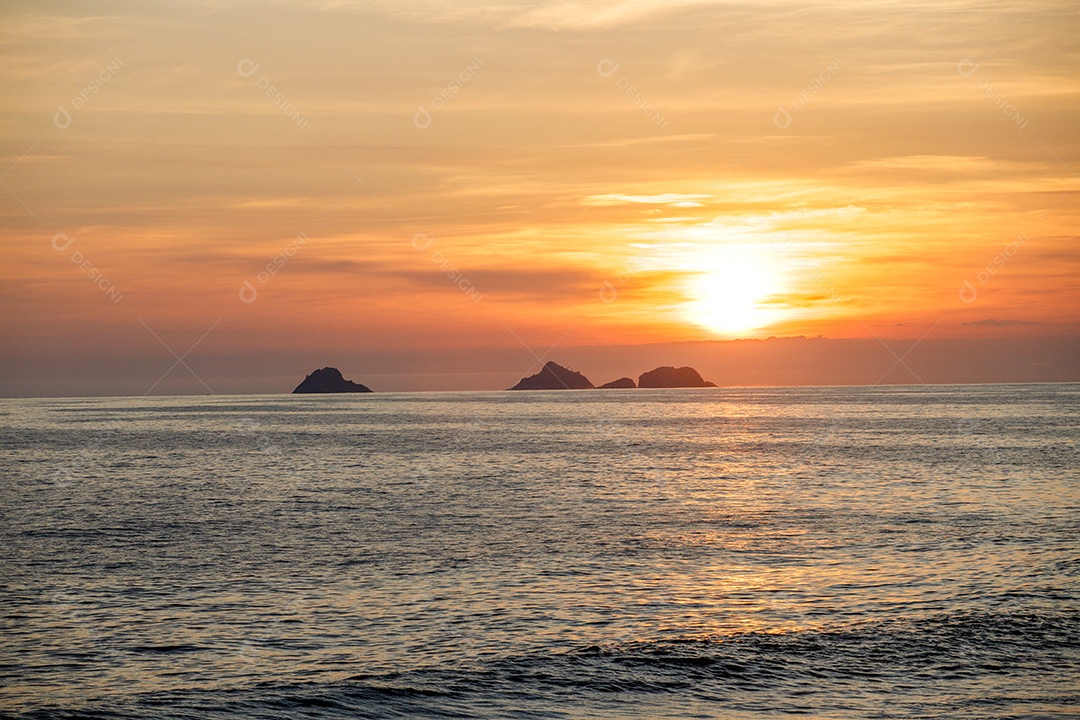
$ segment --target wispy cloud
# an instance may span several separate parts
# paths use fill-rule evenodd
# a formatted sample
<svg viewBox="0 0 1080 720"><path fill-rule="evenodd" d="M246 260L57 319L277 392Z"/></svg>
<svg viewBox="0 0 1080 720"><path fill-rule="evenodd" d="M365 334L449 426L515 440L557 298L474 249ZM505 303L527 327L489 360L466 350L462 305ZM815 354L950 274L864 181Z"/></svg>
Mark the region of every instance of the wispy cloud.
<svg viewBox="0 0 1080 720"><path fill-rule="evenodd" d="M1038 325L1039 323L1032 321L1000 319L985 319L977 321L968 321L961 324L971 326L996 327L1012 327Z"/></svg>
<svg viewBox="0 0 1080 720"><path fill-rule="evenodd" d="M707 194L663 193L655 195L641 195L607 194L589 196L584 199L582 204L590 206L613 206L627 204L641 204L672 205L678 207L702 207L703 203L697 201L713 197Z"/></svg>

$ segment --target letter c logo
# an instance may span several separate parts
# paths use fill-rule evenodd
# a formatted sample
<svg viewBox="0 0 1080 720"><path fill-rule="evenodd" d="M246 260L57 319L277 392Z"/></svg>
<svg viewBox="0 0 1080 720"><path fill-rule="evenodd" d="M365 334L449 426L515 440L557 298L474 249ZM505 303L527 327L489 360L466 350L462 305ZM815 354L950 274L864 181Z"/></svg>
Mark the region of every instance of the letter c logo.
<svg viewBox="0 0 1080 720"><path fill-rule="evenodd" d="M980 64L973 61L973 60L965 58L957 64L957 72L962 77L969 77L975 73L981 66Z"/></svg>
<svg viewBox="0 0 1080 720"><path fill-rule="evenodd" d="M424 130L431 126L432 120L431 116L422 105L413 116L413 124L419 129Z"/></svg>
<svg viewBox="0 0 1080 720"><path fill-rule="evenodd" d="M239 292L239 297L241 301L247 304L253 303L257 298L257 291L253 285L249 281L245 280L242 287Z"/></svg>
<svg viewBox="0 0 1080 720"><path fill-rule="evenodd" d="M619 69L620 65L612 60L608 59L602 59L597 65L597 70L598 74L605 78L610 77Z"/></svg>
<svg viewBox="0 0 1080 720"><path fill-rule="evenodd" d="M59 252L62 252L69 248L74 241L74 238L68 236L64 233L58 233L52 237L51 243L54 249ZM61 239L66 240L62 246L57 242Z"/></svg>
<svg viewBox="0 0 1080 720"><path fill-rule="evenodd" d="M72 124L72 117L63 105L59 105L57 113L54 114L53 122L56 127L61 130L66 129Z"/></svg>
<svg viewBox="0 0 1080 720"><path fill-rule="evenodd" d="M411 243L415 250L420 251L425 251L435 240L424 233L417 233L412 238Z"/></svg>
<svg viewBox="0 0 1080 720"><path fill-rule="evenodd" d="M785 130L792 124L792 117L783 105L780 105L773 117L773 123L778 129Z"/></svg>
<svg viewBox="0 0 1080 720"><path fill-rule="evenodd" d="M262 66L249 59L242 59L237 65L237 71L240 76L246 78L250 77Z"/></svg>
<svg viewBox="0 0 1080 720"><path fill-rule="evenodd" d="M966 304L971 304L977 299L978 293L974 286L966 279L959 292L960 300Z"/></svg>

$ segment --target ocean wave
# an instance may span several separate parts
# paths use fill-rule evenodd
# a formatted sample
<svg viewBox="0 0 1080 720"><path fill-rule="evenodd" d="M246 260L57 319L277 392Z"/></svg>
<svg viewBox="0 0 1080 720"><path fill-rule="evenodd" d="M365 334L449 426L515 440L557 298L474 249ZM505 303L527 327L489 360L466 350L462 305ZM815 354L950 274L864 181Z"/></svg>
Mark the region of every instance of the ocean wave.
<svg viewBox="0 0 1080 720"><path fill-rule="evenodd" d="M37 720L189 718L520 717L676 717L694 707L696 717L766 716L792 713L825 717L1013 716L1064 717L1080 696L1076 681L1080 674L1080 615L1062 613L1002 612L936 616L915 620L891 620L823 630L717 636L678 635L511 656L460 666L436 666L405 672L357 675L328 682L277 684L268 680L247 687L103 698L79 708L42 708L16 717Z"/></svg>

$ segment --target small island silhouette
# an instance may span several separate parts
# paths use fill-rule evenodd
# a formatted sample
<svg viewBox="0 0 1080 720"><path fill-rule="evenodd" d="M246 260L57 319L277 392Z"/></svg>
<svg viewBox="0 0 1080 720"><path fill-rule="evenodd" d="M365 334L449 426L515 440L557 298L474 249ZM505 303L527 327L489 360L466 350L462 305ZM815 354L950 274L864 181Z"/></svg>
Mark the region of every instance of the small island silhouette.
<svg viewBox="0 0 1080 720"><path fill-rule="evenodd" d="M340 371L332 367L325 367L311 373L293 390L293 394L320 393L370 393L374 391L363 385L344 379Z"/></svg>
<svg viewBox="0 0 1080 720"><path fill-rule="evenodd" d="M625 377L600 385L598 389L624 389L714 388L718 386L704 379L694 368L686 366L677 368L669 366L662 366L641 374L636 384L631 377ZM555 390L596 389L592 382L581 373L562 366L553 361L548 361L538 373L523 378L508 390ZM293 390L293 394L368 393L374 392L364 385L345 379L339 370L333 367L324 367L311 373Z"/></svg>
<svg viewBox="0 0 1080 720"><path fill-rule="evenodd" d="M600 386L603 389L664 388L688 388L717 387L714 383L704 380L694 368L686 366L677 368L664 365L642 374L636 385L630 377L624 377ZM593 389L594 385L582 374L562 366L550 360L539 373L523 378L509 390L542 390Z"/></svg>
<svg viewBox="0 0 1080 720"><path fill-rule="evenodd" d="M717 387L714 383L704 380L694 368L686 366L678 368L663 366L642 374L638 379L638 388L682 388L705 387Z"/></svg>
<svg viewBox="0 0 1080 720"><path fill-rule="evenodd" d="M540 372L524 378L509 390L551 390L574 389L593 389L594 385L582 374L559 365L552 361L548 361Z"/></svg>

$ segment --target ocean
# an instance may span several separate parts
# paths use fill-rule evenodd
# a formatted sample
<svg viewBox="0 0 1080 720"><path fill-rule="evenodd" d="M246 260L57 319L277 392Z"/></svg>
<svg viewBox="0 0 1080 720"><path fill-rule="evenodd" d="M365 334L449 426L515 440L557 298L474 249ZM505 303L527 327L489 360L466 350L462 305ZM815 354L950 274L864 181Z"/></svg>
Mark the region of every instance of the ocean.
<svg viewBox="0 0 1080 720"><path fill-rule="evenodd" d="M1055 718L1080 716L1080 384L982 386L778 388L0 400L0 715L11 718L759 718Z"/></svg>

